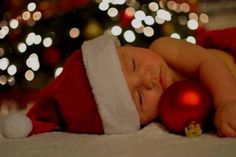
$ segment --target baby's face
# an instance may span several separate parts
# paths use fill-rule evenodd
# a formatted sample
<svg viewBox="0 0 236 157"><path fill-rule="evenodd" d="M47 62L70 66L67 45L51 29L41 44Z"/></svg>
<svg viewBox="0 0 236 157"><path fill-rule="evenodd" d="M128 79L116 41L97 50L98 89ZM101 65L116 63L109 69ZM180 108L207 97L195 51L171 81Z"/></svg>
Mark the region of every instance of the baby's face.
<svg viewBox="0 0 236 157"><path fill-rule="evenodd" d="M163 58L156 53L148 49L133 47L118 47L117 50L123 72L129 88L132 97L137 109L140 118L140 122L143 126L155 120L158 116L158 106L159 100L163 92L167 87L173 83L173 79L170 68L167 65Z"/></svg>

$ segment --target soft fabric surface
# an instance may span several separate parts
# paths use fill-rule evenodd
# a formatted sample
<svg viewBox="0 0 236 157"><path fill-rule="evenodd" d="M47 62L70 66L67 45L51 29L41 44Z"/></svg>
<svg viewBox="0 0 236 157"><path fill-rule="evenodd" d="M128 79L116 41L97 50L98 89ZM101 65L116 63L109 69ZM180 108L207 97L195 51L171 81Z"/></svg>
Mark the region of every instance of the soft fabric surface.
<svg viewBox="0 0 236 157"><path fill-rule="evenodd" d="M77 134L57 132L46 133L22 139L6 139L0 133L0 156L5 157L43 157L48 156L63 157L67 156L72 157L145 157L197 157L235 157L236 153L236 139L228 138L220 138L213 134L205 134L199 137L193 138L189 138L171 134L166 131L159 124L153 123L134 133L122 135L99 135ZM2 122L3 117L1 117L0 122Z"/></svg>

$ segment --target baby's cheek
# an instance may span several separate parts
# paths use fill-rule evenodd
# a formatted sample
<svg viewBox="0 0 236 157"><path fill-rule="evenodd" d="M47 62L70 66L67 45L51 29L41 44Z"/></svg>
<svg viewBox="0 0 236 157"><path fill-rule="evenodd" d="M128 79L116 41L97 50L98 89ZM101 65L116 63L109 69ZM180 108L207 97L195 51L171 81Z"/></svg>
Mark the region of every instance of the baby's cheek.
<svg viewBox="0 0 236 157"><path fill-rule="evenodd" d="M147 100L146 104L149 106L147 106L149 110L153 111L153 114L157 114L158 113L158 109L159 103L161 96L163 93L163 91L161 90L154 90L156 91L151 91L146 94L146 102Z"/></svg>

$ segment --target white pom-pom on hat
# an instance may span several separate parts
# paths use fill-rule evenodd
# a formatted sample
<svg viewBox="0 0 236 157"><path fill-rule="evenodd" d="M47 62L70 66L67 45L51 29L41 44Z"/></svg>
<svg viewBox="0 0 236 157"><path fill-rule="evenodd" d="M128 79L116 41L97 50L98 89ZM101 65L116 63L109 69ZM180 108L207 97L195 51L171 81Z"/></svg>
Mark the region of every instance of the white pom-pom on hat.
<svg viewBox="0 0 236 157"><path fill-rule="evenodd" d="M2 132L5 137L8 138L12 139L17 138L22 138L26 137L31 133L32 127L33 126L31 121L26 115L19 113L10 113L4 120L2 126Z"/></svg>

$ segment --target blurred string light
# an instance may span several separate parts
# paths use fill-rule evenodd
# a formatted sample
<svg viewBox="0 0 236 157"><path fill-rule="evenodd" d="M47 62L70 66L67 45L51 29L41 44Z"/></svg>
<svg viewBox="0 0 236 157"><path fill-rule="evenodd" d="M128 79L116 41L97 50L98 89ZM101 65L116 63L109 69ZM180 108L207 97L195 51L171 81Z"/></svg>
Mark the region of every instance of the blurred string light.
<svg viewBox="0 0 236 157"><path fill-rule="evenodd" d="M55 78L59 76L62 72L63 71L63 67L60 67L56 68L54 75Z"/></svg>
<svg viewBox="0 0 236 157"><path fill-rule="evenodd" d="M136 33L143 33L147 37L153 37L155 34L155 24L162 25L172 20L172 16L173 12L178 13L184 13L188 15L180 14L177 20L181 26L186 26L190 30L195 30L199 28L200 23L206 23L210 20L207 14L202 14L201 13L199 17L196 13L191 12L191 8L189 4L185 2L180 3L173 0L165 1L159 0L161 1L152 1L148 2L144 5L140 5L138 1L134 0L98 0L95 2L99 3L98 8L102 11L106 11L108 15L112 18L120 15L122 11L118 10L119 5L127 5L126 11L129 7L129 10L133 10L131 23L132 29L125 31L119 23L111 27L111 33L116 36L123 35L124 39L128 42L134 42L136 39ZM181 39L181 37L178 32L173 32L169 35L174 38ZM185 39L188 41L194 43L195 39L194 37ZM147 9L143 9L146 5L149 11Z"/></svg>
<svg viewBox="0 0 236 157"><path fill-rule="evenodd" d="M80 29L75 27L74 27L70 29L69 32L69 36L72 38L77 38L80 34Z"/></svg>
<svg viewBox="0 0 236 157"><path fill-rule="evenodd" d="M11 19L9 22L9 24L10 28L15 29L19 26L19 21L15 19Z"/></svg>
<svg viewBox="0 0 236 157"><path fill-rule="evenodd" d="M27 81L32 81L33 80L35 76L33 71L31 70L27 70L25 73L25 77Z"/></svg>
<svg viewBox="0 0 236 157"><path fill-rule="evenodd" d="M9 59L4 57L5 58L1 58L0 61L0 69L4 71L5 70L8 68L9 64Z"/></svg>
<svg viewBox="0 0 236 157"><path fill-rule="evenodd" d="M43 39L43 45L46 47L50 47L52 45L53 41L51 37L47 37Z"/></svg>
<svg viewBox="0 0 236 157"><path fill-rule="evenodd" d="M177 39L181 39L181 38L179 34L174 32L175 33L172 33L170 37L173 38Z"/></svg>
<svg viewBox="0 0 236 157"><path fill-rule="evenodd" d="M40 67L40 64L38 56L36 53L33 53L27 58L26 63L27 67L31 69L28 69L25 73L25 78L27 81L31 81L33 80L35 76L34 71L38 71Z"/></svg>
<svg viewBox="0 0 236 157"><path fill-rule="evenodd" d="M18 50L20 53L24 53L27 49L27 47L25 43L21 42L17 45Z"/></svg>
<svg viewBox="0 0 236 157"><path fill-rule="evenodd" d="M135 13L135 9L133 7L129 7L125 9L125 14L130 17L133 17Z"/></svg>
<svg viewBox="0 0 236 157"><path fill-rule="evenodd" d="M28 11L32 12L33 11L36 9L36 3L32 2L30 2L27 6Z"/></svg>
<svg viewBox="0 0 236 157"><path fill-rule="evenodd" d="M204 23L208 23L209 22L209 18L207 14L202 13L202 15L201 13L199 17L201 22Z"/></svg>
<svg viewBox="0 0 236 157"><path fill-rule="evenodd" d="M0 39L2 39L6 37L8 35L9 31L9 27L5 25L3 25L2 27L1 25L0 32Z"/></svg>
<svg viewBox="0 0 236 157"><path fill-rule="evenodd" d="M34 44L37 45L41 43L42 39L41 35L37 35L33 32L30 32L27 36L25 41L28 46L30 46Z"/></svg>
<svg viewBox="0 0 236 157"><path fill-rule="evenodd" d="M3 48L0 47L0 57L2 57L3 56L5 52Z"/></svg>
<svg viewBox="0 0 236 157"><path fill-rule="evenodd" d="M34 21L39 21L42 17L42 13L39 11L37 11L33 13L32 17Z"/></svg>
<svg viewBox="0 0 236 157"><path fill-rule="evenodd" d="M148 5L149 9L154 12L156 12L159 8L158 4L155 2L150 2Z"/></svg>
<svg viewBox="0 0 236 157"><path fill-rule="evenodd" d="M191 43L196 44L196 41L195 37L191 36L189 36L186 38L186 42L187 41Z"/></svg>
<svg viewBox="0 0 236 157"><path fill-rule="evenodd" d="M4 75L1 75L0 78L0 85L6 85L7 83L12 86L15 84L15 77L14 76L10 76L8 77Z"/></svg>
<svg viewBox="0 0 236 157"><path fill-rule="evenodd" d="M124 37L126 41L131 43L131 42L135 41L136 38L134 32L132 30L128 30L124 32Z"/></svg>
<svg viewBox="0 0 236 157"><path fill-rule="evenodd" d="M153 17L148 15L148 16L145 17L144 21L147 25L151 25L150 26L154 24L155 22Z"/></svg>
<svg viewBox="0 0 236 157"><path fill-rule="evenodd" d="M38 55L36 53L32 53L28 58L26 61L26 63L27 67L31 68L34 72L35 71L39 70L40 66L39 59L38 60Z"/></svg>
<svg viewBox="0 0 236 157"><path fill-rule="evenodd" d="M23 17L21 18L25 21L29 20L31 16L31 13L28 11L24 11L21 16Z"/></svg>
<svg viewBox="0 0 236 157"><path fill-rule="evenodd" d="M193 19L190 19L187 23L188 28L191 30L196 30L198 28L198 24L197 20Z"/></svg>
<svg viewBox="0 0 236 157"><path fill-rule="evenodd" d="M7 82L7 77L5 75L1 75L0 78L0 83L1 85L5 85Z"/></svg>
<svg viewBox="0 0 236 157"><path fill-rule="evenodd" d="M15 84L15 77L13 76L9 76L7 80L8 84L12 86Z"/></svg>
<svg viewBox="0 0 236 157"><path fill-rule="evenodd" d="M36 10L37 6L36 3L32 2L31 2L27 4L27 10L23 10L19 15L14 18L13 18L8 21L4 20L0 21L0 39L4 39L10 32L10 29L17 29L20 25L21 24L25 22L23 21L27 21L29 26L30 26L34 25L36 21L39 21L42 17L42 12Z"/></svg>
<svg viewBox="0 0 236 157"><path fill-rule="evenodd" d="M18 15L14 18L12 18L8 20L1 20L0 23L0 39L4 39L10 32L11 30L15 30L21 27L19 26L23 24L28 24L28 26L32 26L38 21L42 19L42 12L37 10L37 4L33 2L29 2L27 5L26 9L24 10ZM8 73L5 75L0 75L0 85L7 85L5 84L14 85L15 83L15 79L14 75L17 73L18 69L16 65L14 64L10 64L9 58L5 57L2 57L6 54L4 50L1 46L0 49L0 57L4 58L0 58L0 70L5 71ZM31 32L26 35L26 36L24 41L18 42L16 46L17 50L21 53L25 53L27 50L29 46L37 45L43 43L41 44L45 47L50 47L53 43L53 39L50 37L43 37L40 35L35 33L35 32ZM26 64L29 69L25 72L25 78L27 81L31 81L34 79L35 75L35 71L38 71L40 67L39 59L37 54L33 53L26 59ZM70 32L70 34L71 38L75 38L79 36L80 33L78 28L72 28Z"/></svg>
<svg viewBox="0 0 236 157"><path fill-rule="evenodd" d="M147 26L147 28L146 26L143 30L144 35L148 37L150 37L154 35L154 31L152 27Z"/></svg>
<svg viewBox="0 0 236 157"><path fill-rule="evenodd" d="M27 49L27 47L25 43L21 42L17 45L17 48L20 53L24 53Z"/></svg>
<svg viewBox="0 0 236 157"><path fill-rule="evenodd" d="M114 17L118 15L118 10L115 8L113 7L109 9L108 10L107 14L111 17Z"/></svg>
<svg viewBox="0 0 236 157"><path fill-rule="evenodd" d="M26 37L25 42L20 42L17 44L17 48L20 53L22 53L26 52L28 46L31 46L35 44L36 45L40 44L42 42L42 38L41 35L38 35L33 32L30 32ZM48 37L46 37L43 42L45 42L42 44L46 47L50 47L52 44L52 39Z"/></svg>
<svg viewBox="0 0 236 157"><path fill-rule="evenodd" d="M117 36L121 34L122 32L122 28L120 26L116 25L117 26L113 26L111 30L112 34Z"/></svg>
<svg viewBox="0 0 236 157"><path fill-rule="evenodd" d="M17 71L17 67L16 66L12 64L13 65L10 65L7 69L8 74L12 76L16 74Z"/></svg>

